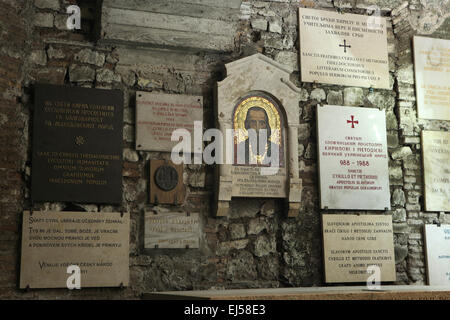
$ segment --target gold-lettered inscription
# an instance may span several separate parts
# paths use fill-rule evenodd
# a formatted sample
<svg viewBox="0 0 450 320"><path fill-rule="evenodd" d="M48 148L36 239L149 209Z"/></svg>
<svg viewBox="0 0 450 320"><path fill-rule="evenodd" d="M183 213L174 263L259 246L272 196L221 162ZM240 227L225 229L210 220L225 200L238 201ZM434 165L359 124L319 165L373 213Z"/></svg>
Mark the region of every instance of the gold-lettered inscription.
<svg viewBox="0 0 450 320"><path fill-rule="evenodd" d="M46 161L54 176L48 178L48 182L54 184L71 184L80 185L84 184L91 185L108 185L108 180L104 177L105 173L111 166L113 162L121 160L120 156L116 155L79 153L73 152L38 152L37 156Z"/></svg>
<svg viewBox="0 0 450 320"><path fill-rule="evenodd" d="M35 104L33 124L32 189L31 196L34 201L68 201L88 203L121 203L122 199L123 141L123 93L119 90L109 90L36 84L35 91Z"/></svg>
<svg viewBox="0 0 450 320"><path fill-rule="evenodd" d="M113 120L114 118L115 107L111 105L102 105L82 103L75 103L64 101L54 101L46 100L44 103L43 110L46 115L45 125L49 127L78 128L91 129L114 130Z"/></svg>

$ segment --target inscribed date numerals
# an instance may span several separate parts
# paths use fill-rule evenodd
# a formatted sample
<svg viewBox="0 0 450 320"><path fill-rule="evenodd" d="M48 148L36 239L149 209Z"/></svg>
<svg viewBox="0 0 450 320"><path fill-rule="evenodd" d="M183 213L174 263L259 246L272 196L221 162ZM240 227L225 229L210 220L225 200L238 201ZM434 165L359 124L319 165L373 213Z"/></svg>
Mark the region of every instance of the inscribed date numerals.
<svg viewBox="0 0 450 320"><path fill-rule="evenodd" d="M353 164L355 164L355 162L350 162L350 160L340 160L340 165L343 166L349 166ZM370 166L369 161L362 161L358 160L357 162L356 160L356 165L359 166Z"/></svg>

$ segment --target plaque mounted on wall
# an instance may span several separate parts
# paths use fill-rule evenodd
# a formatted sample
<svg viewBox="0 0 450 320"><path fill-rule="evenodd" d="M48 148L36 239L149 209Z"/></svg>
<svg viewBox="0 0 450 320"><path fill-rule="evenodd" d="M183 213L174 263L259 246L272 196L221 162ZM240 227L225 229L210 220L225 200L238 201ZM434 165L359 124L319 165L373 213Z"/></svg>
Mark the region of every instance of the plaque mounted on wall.
<svg viewBox="0 0 450 320"><path fill-rule="evenodd" d="M122 202L122 167L123 133L123 93L119 90L108 90L37 84L35 88L35 101L33 127L32 180L32 191L31 195L33 201L66 201L84 203L105 203L118 204Z"/></svg>
<svg viewBox="0 0 450 320"><path fill-rule="evenodd" d="M32 212L24 211L23 216L21 261L20 288L66 288L70 274L68 272L68 267L79 267L80 288L95 287L110 287L129 286L129 253L130 231L130 213L101 213L36 211Z"/></svg>
<svg viewBox="0 0 450 320"><path fill-rule="evenodd" d="M390 208L390 197L388 159L388 153L386 131L386 120L385 111L372 108L367 108L340 106L326 106L317 107L318 156L319 161L320 195L321 209L379 210L385 210Z"/></svg>
<svg viewBox="0 0 450 320"><path fill-rule="evenodd" d="M368 87L386 89L390 89L387 32L387 23L385 17L332 12L331 11L306 8L299 8L299 25L301 76L302 82L316 82L348 86Z"/></svg>
<svg viewBox="0 0 450 320"><path fill-rule="evenodd" d="M361 215L339 214L323 214L322 216L325 276L325 283L367 283L374 272L378 273L379 281L384 282L396 281L395 257L392 218L390 215Z"/></svg>
<svg viewBox="0 0 450 320"><path fill-rule="evenodd" d="M183 181L183 164L175 165L173 162L164 160L150 160L150 203L159 204L181 204L184 202L185 194L185 187Z"/></svg>

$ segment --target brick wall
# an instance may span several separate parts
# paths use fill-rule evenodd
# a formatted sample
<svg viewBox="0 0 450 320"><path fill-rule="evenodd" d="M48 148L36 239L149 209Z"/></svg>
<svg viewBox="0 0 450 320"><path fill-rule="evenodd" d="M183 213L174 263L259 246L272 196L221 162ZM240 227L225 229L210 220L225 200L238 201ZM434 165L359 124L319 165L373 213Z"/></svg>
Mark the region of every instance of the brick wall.
<svg viewBox="0 0 450 320"><path fill-rule="evenodd" d="M23 184L22 175L24 166L23 139L27 120L23 116L21 100L22 94L22 84L23 64L27 49L28 31L22 14L26 8L20 1L1 1L0 6L0 138L1 151L0 158L0 297L8 290L15 290L18 278L20 227L21 222L18 213L22 210L23 200Z"/></svg>

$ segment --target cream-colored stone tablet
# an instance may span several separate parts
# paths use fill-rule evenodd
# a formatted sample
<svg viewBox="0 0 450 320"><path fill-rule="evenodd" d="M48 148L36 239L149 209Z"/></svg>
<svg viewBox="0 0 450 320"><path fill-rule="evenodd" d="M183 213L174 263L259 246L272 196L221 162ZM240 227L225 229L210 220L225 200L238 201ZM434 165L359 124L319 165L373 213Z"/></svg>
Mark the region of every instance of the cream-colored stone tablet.
<svg viewBox="0 0 450 320"><path fill-rule="evenodd" d="M80 270L80 287L111 287L128 286L129 280L129 242L130 224L129 213L111 213L63 212L35 212L24 211L23 216L22 243L21 272L20 277L20 288L66 288L68 278L72 275L67 273L67 268L72 265L78 266Z"/></svg>
<svg viewBox="0 0 450 320"><path fill-rule="evenodd" d="M414 57L415 77L417 101L418 117L425 119L450 120L450 40L438 39L414 36L413 44L414 48Z"/></svg>
<svg viewBox="0 0 450 320"><path fill-rule="evenodd" d="M325 268L325 283L367 282L371 274L376 281L377 275L379 275L379 282L396 281L395 259L393 235L392 218L390 215L360 215L322 214L323 228L324 262ZM370 273L368 269L371 265L375 269L379 268L379 274L375 273Z"/></svg>
<svg viewBox="0 0 450 320"><path fill-rule="evenodd" d="M368 87L390 89L386 25L386 19L378 16L368 16L352 14L343 14L322 10L299 8L300 49L301 77L302 82L316 82L349 86Z"/></svg>
<svg viewBox="0 0 450 320"><path fill-rule="evenodd" d="M424 171L425 199L425 211L450 211L450 132L430 131L422 131L422 142L423 146L422 151Z"/></svg>
<svg viewBox="0 0 450 320"><path fill-rule="evenodd" d="M140 92L136 92L136 150L171 152L173 147L180 142L170 140L173 132L178 129L185 129L191 134L191 150L194 151L194 121L203 122L203 97L197 96ZM201 139L203 134L202 127L197 128Z"/></svg>

